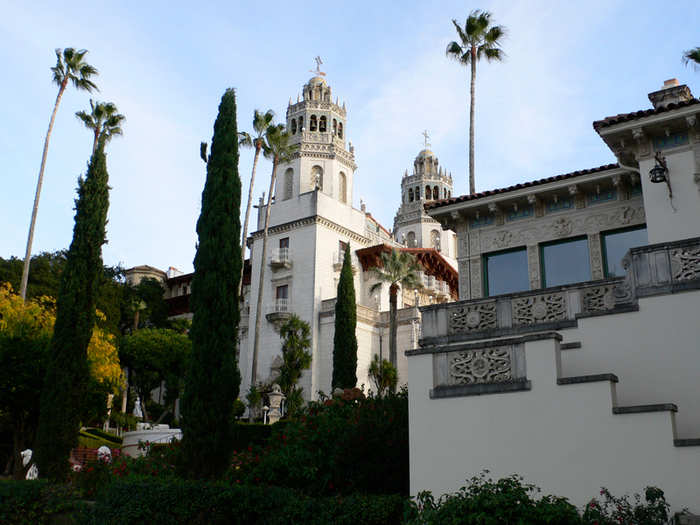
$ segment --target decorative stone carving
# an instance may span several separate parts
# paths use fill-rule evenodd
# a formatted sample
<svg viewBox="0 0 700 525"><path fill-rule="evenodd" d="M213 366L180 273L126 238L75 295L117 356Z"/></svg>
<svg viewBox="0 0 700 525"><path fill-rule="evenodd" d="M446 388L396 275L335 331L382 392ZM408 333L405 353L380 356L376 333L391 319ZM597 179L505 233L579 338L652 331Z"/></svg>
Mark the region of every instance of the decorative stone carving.
<svg viewBox="0 0 700 525"><path fill-rule="evenodd" d="M537 289L541 287L541 275L539 255L539 249L537 245L528 245L527 247L528 269L530 289Z"/></svg>
<svg viewBox="0 0 700 525"><path fill-rule="evenodd" d="M600 235L599 233L588 234L589 257L590 261L591 276L593 280L603 279L604 275L603 264Z"/></svg>
<svg viewBox="0 0 700 525"><path fill-rule="evenodd" d="M626 304L633 302L634 298L634 294L633 289L627 277L626 277L624 281L616 284L613 289L613 294L615 305Z"/></svg>
<svg viewBox="0 0 700 525"><path fill-rule="evenodd" d="M615 298L613 294L614 287L609 285L594 287L584 289L583 294L583 308L586 313L605 311L613 309L615 306Z"/></svg>
<svg viewBox="0 0 700 525"><path fill-rule="evenodd" d="M683 248L671 250L670 254L672 275L674 281L700 279L700 248L692 249Z"/></svg>
<svg viewBox="0 0 700 525"><path fill-rule="evenodd" d="M511 232L507 230L503 230L496 233L492 242L495 247L500 248L506 248L511 244L513 236Z"/></svg>
<svg viewBox="0 0 700 525"><path fill-rule="evenodd" d="M562 237L569 236L573 230L573 226L572 221L565 217L561 217L555 220L554 220L551 226L553 234L558 237Z"/></svg>
<svg viewBox="0 0 700 525"><path fill-rule="evenodd" d="M481 258L474 258L470 260L470 266L471 298L478 298L482 297L482 277Z"/></svg>
<svg viewBox="0 0 700 525"><path fill-rule="evenodd" d="M513 377L511 351L509 345L481 350L475 350L460 352L450 356L449 371L451 382L455 384L472 384L495 383L511 381Z"/></svg>
<svg viewBox="0 0 700 525"><path fill-rule="evenodd" d="M634 219L635 211L632 207L628 206L623 206L614 213L612 220L617 223L624 225L628 224Z"/></svg>
<svg viewBox="0 0 700 525"><path fill-rule="evenodd" d="M517 298L512 301L512 316L514 325L529 325L563 320L567 318L567 311L566 298L563 293L548 294L528 297Z"/></svg>
<svg viewBox="0 0 700 525"><path fill-rule="evenodd" d="M495 302L490 302L473 305L456 307L449 310L448 332L451 334L466 333L474 331L480 331L497 327L497 314Z"/></svg>

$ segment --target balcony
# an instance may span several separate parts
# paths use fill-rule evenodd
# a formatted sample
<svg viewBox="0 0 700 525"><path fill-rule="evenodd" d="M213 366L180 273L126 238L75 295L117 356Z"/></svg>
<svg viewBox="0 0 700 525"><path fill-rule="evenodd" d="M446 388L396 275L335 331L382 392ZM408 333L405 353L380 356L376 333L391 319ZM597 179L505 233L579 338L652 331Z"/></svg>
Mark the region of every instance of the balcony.
<svg viewBox="0 0 700 525"><path fill-rule="evenodd" d="M289 319L292 313L291 304L290 300L286 298L277 298L269 307L265 318L272 323L279 324Z"/></svg>
<svg viewBox="0 0 700 525"><path fill-rule="evenodd" d="M291 268L292 264L290 257L289 248L278 248L273 250L272 256L270 258L270 265L273 270L283 269L287 269Z"/></svg>
<svg viewBox="0 0 700 525"><path fill-rule="evenodd" d="M341 271L344 260L344 252L338 251L333 256L333 269L337 272ZM353 274L356 274L357 268L352 262L352 256L351 259L351 267Z"/></svg>

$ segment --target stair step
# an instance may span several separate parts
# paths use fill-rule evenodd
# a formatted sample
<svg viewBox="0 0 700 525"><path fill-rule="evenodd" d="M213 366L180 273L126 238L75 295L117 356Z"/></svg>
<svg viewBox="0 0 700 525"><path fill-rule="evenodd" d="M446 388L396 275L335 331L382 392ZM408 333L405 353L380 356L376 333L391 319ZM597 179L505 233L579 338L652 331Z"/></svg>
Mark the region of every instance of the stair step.
<svg viewBox="0 0 700 525"><path fill-rule="evenodd" d="M594 382L609 381L617 383L619 378L614 374L608 373L601 374L597 374L577 376L562 377L557 379L557 385L565 385L587 383Z"/></svg>
<svg viewBox="0 0 700 525"><path fill-rule="evenodd" d="M652 412L657 412L668 411L677 412L678 410L677 405L670 403L664 403L660 404L639 405L633 406L624 406L612 407L613 414L630 414Z"/></svg>
<svg viewBox="0 0 700 525"><path fill-rule="evenodd" d="M674 439L674 446L679 447L683 447L700 446L700 438L687 438L685 439Z"/></svg>
<svg viewBox="0 0 700 525"><path fill-rule="evenodd" d="M578 342L573 342L561 343L560 346L560 350L567 350L578 349L582 348L581 342L576 341Z"/></svg>

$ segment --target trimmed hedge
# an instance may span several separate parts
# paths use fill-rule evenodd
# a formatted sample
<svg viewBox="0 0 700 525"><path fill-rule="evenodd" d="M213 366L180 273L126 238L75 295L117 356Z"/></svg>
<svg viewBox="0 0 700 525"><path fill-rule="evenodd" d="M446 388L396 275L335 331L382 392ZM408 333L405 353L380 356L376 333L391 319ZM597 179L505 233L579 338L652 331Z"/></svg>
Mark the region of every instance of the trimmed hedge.
<svg viewBox="0 0 700 525"><path fill-rule="evenodd" d="M77 499L76 495L66 486L49 484L46 480L26 481L11 481L0 481L0 523L7 525L27 525L57 523L78 523L83 521L78 517L79 513L85 509L85 504Z"/></svg>
<svg viewBox="0 0 700 525"><path fill-rule="evenodd" d="M352 495L344 497L311 498L289 489L274 487L233 486L224 483L173 479L164 480L142 479L130 479L113 482L99 493L89 523L117 525L144 523L151 525L185 523L189 525L230 524L252 525L256 524L275 525L299 524L324 525L354 525L358 523L365 525L401 524L405 499L398 495Z"/></svg>
<svg viewBox="0 0 700 525"><path fill-rule="evenodd" d="M280 421L272 425L267 425L260 423L245 423L237 422L233 424L232 437L234 443L233 448L236 451L242 451L251 447L259 446L264 447L274 431L282 429L287 423L286 419L285 421Z"/></svg>

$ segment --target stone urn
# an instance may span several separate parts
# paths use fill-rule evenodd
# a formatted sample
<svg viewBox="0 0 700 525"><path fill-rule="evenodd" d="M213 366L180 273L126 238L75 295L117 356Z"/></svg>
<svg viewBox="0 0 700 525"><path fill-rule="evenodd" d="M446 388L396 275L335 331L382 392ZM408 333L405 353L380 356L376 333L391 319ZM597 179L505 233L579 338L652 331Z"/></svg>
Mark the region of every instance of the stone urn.
<svg viewBox="0 0 700 525"><path fill-rule="evenodd" d="M283 394L279 385L276 383L272 385L272 389L267 395L269 401L269 405L268 422L272 424L278 421L282 416L280 408L283 399L285 399L285 395Z"/></svg>

